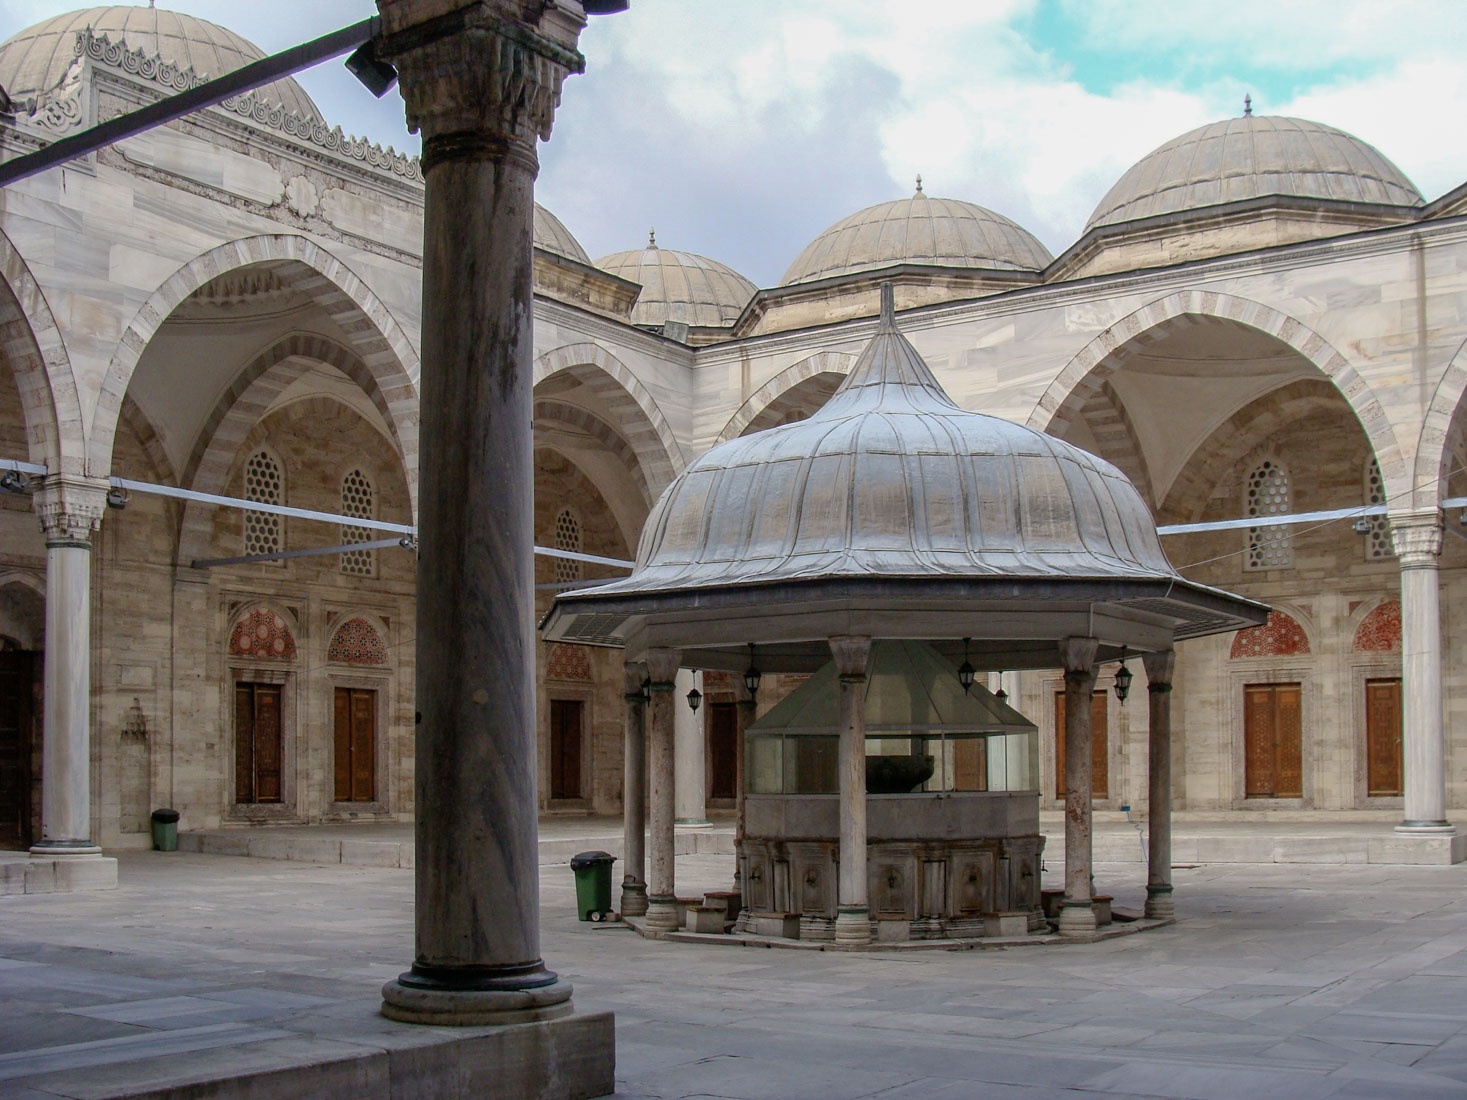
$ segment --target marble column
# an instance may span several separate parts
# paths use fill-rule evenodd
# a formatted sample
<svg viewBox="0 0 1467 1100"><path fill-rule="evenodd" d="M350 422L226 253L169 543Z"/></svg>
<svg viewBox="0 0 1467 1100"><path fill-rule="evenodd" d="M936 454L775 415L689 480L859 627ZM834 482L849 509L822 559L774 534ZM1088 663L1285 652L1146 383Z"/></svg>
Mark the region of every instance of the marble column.
<svg viewBox="0 0 1467 1100"><path fill-rule="evenodd" d="M377 0L384 27L376 52L397 66L410 130L421 131L424 197L417 598L415 956L412 969L384 987L382 1014L399 1021L467 1026L553 1019L571 1014L571 990L540 959L539 937L533 556L532 363L532 228L538 139L548 138L563 78L585 66L575 44L585 21L579 3L528 4L515 0Z"/></svg>
<svg viewBox="0 0 1467 1100"><path fill-rule="evenodd" d="M106 481L51 474L34 496L33 505L43 528L46 550L45 650L43 668L42 839L30 849L32 856L48 858L99 857L102 851L93 839L91 822L90 669L90 586L92 537L100 525L105 507Z"/></svg>
<svg viewBox="0 0 1467 1100"><path fill-rule="evenodd" d="M646 654L651 693L648 747L650 850L646 928L655 931L675 931L679 925L675 899L675 707L687 704L676 696L676 675L680 658L679 650L653 647Z"/></svg>
<svg viewBox="0 0 1467 1100"><path fill-rule="evenodd" d="M708 827L709 823L706 813L706 761L705 712L701 707L695 713L685 701L691 689L703 693L702 673L694 670L680 670L677 675L675 693L679 702L675 709L675 754L676 824L680 826Z"/></svg>
<svg viewBox="0 0 1467 1100"><path fill-rule="evenodd" d="M1092 696L1097 674L1098 639L1072 636L1061 641L1060 651L1065 673L1066 725L1064 732L1066 757L1065 842L1065 891L1059 915L1058 930L1061 935L1083 935L1094 932L1097 926L1092 901Z"/></svg>
<svg viewBox="0 0 1467 1100"><path fill-rule="evenodd" d="M735 714L735 846L736 856L733 889L742 895L743 877L743 847L746 819L746 750L747 730L757 718L757 697L748 690L740 673L733 676L736 703Z"/></svg>
<svg viewBox="0 0 1467 1100"><path fill-rule="evenodd" d="M862 636L837 636L829 640L839 678L839 708L840 724L838 758L840 807L839 818L839 868L835 943L854 945L871 943L866 842L865 701L871 638Z"/></svg>
<svg viewBox="0 0 1467 1100"><path fill-rule="evenodd" d="M623 810L624 816L624 874L621 896L621 911L624 915L639 916L647 912L647 888L645 874L646 790L646 742L645 719L646 710L643 683L647 676L645 663L627 662L624 667L626 713L624 755Z"/></svg>
<svg viewBox="0 0 1467 1100"><path fill-rule="evenodd" d="M1404 820L1396 827L1398 832L1438 834L1455 832L1445 815L1444 727L1442 689L1442 651L1439 590L1439 561L1443 537L1442 518L1438 509L1419 512L1393 512L1389 515L1393 546L1399 563L1402 624L1402 705Z"/></svg>
<svg viewBox="0 0 1467 1100"><path fill-rule="evenodd" d="M1172 854L1171 694L1175 662L1174 649L1144 654L1143 663L1148 678L1149 716L1148 829L1148 878L1145 914L1148 918L1163 919L1174 917L1173 888L1170 875Z"/></svg>

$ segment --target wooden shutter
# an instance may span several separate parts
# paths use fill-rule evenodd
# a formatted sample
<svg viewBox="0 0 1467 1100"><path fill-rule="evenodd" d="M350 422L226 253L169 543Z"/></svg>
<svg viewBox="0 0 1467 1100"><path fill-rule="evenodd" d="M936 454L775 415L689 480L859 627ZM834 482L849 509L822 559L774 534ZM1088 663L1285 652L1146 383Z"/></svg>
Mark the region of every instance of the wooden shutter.
<svg viewBox="0 0 1467 1100"><path fill-rule="evenodd" d="M350 793L352 801L371 802L375 797L375 726L376 692L371 690L359 689L351 692L350 720L351 724L351 778Z"/></svg>
<svg viewBox="0 0 1467 1100"><path fill-rule="evenodd" d="M577 799L582 797L581 773L582 702L573 700L551 700L551 799Z"/></svg>
<svg viewBox="0 0 1467 1100"><path fill-rule="evenodd" d="M351 692L348 688L336 687L334 695L334 770L333 799L337 802L349 801L352 797L351 728Z"/></svg>
<svg viewBox="0 0 1467 1100"><path fill-rule="evenodd" d="M254 737L256 801L262 803L279 803L282 799L281 689L277 685L256 684L254 688Z"/></svg>
<svg viewBox="0 0 1467 1100"><path fill-rule="evenodd" d="M236 792L235 799L237 803L253 803L256 799L254 767L254 704L253 685L248 683L236 683L235 688Z"/></svg>
<svg viewBox="0 0 1467 1100"><path fill-rule="evenodd" d="M1301 688L1299 684L1277 684L1274 688L1276 718L1275 723L1278 752L1276 796L1302 798L1302 721Z"/></svg>
<svg viewBox="0 0 1467 1100"><path fill-rule="evenodd" d="M1302 797L1302 686L1297 683L1245 685L1244 715L1245 753L1245 797Z"/></svg>
<svg viewBox="0 0 1467 1100"><path fill-rule="evenodd" d="M1401 679L1370 679L1366 683L1367 786L1369 796L1398 796L1403 793L1402 774L1402 712Z"/></svg>
<svg viewBox="0 0 1467 1100"><path fill-rule="evenodd" d="M1092 798L1108 798L1108 699L1105 691L1095 691L1092 695ZM1066 794L1065 764L1066 742L1065 730L1066 714L1065 692L1057 691L1055 697L1056 797L1062 800Z"/></svg>
<svg viewBox="0 0 1467 1100"><path fill-rule="evenodd" d="M0 653L0 849L23 849L29 842L31 789L30 764L32 749L31 726L31 698L33 690L31 655L25 652Z"/></svg>
<svg viewBox="0 0 1467 1100"><path fill-rule="evenodd" d="M736 793L737 714L735 702L709 703L707 714L708 769L709 776L708 795L710 799L735 799Z"/></svg>

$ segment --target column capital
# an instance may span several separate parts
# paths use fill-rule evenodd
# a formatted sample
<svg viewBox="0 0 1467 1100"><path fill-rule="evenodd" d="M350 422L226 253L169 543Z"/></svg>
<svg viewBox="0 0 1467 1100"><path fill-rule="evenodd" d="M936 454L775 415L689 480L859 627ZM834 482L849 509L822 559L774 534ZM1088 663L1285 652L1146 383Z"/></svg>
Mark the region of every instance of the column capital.
<svg viewBox="0 0 1467 1100"><path fill-rule="evenodd" d="M627 702L643 702L642 690L644 681L648 679L648 670L645 662L624 662L624 696Z"/></svg>
<svg viewBox="0 0 1467 1100"><path fill-rule="evenodd" d="M1091 637L1066 637L1059 642L1059 649L1062 663L1067 673L1079 673L1095 676L1099 640Z"/></svg>
<svg viewBox="0 0 1467 1100"><path fill-rule="evenodd" d="M549 139L564 77L585 71L584 59L575 46L587 19L578 0L377 0L385 34L376 43L377 54L398 67L409 131L424 133L424 172L443 159L485 159L504 152L506 145L518 145L533 158L535 138Z"/></svg>
<svg viewBox="0 0 1467 1100"><path fill-rule="evenodd" d="M1401 568L1434 567L1441 552L1443 537L1443 518L1440 509L1433 508L1424 510L1402 510L1388 512L1392 547Z"/></svg>
<svg viewBox="0 0 1467 1100"><path fill-rule="evenodd" d="M655 647L647 649L645 656L648 672L653 690L671 690L680 666L681 652L676 649Z"/></svg>
<svg viewBox="0 0 1467 1100"><path fill-rule="evenodd" d="M853 679L864 679L867 673L872 639L866 636L835 636L828 639L838 674L842 680Z"/></svg>
<svg viewBox="0 0 1467 1100"><path fill-rule="evenodd" d="M1168 649L1144 654L1142 656L1143 666L1147 674L1149 691L1171 690L1175 666L1175 650Z"/></svg>
<svg viewBox="0 0 1467 1100"><path fill-rule="evenodd" d="M105 511L108 482L104 479L78 477L70 475L50 475L33 495L33 507L41 523L47 545L89 547L92 535L99 527Z"/></svg>

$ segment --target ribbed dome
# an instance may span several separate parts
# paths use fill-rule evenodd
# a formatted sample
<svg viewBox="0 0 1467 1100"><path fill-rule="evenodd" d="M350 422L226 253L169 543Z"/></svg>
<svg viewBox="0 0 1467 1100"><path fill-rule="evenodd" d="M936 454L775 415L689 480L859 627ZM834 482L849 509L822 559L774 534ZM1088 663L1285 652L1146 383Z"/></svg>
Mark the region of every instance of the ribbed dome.
<svg viewBox="0 0 1467 1100"><path fill-rule="evenodd" d="M577 240L557 217L537 203L534 207L533 228L533 245L544 250L590 266L592 261Z"/></svg>
<svg viewBox="0 0 1467 1100"><path fill-rule="evenodd" d="M1087 228L1272 195L1403 206L1420 206L1424 199L1408 178L1374 147L1343 131L1311 121L1292 118L1248 115L1202 126L1162 145L1127 171L1101 201L1087 224Z"/></svg>
<svg viewBox="0 0 1467 1100"><path fill-rule="evenodd" d="M700 255L657 247L654 238L645 249L615 253L596 260L596 266L610 273L640 284L643 289L629 319L635 324L658 325L670 320L700 326L725 326L733 323L757 290L753 283L727 266Z"/></svg>
<svg viewBox="0 0 1467 1100"><path fill-rule="evenodd" d="M88 27L114 42L125 41L129 49L157 55L181 68L192 67L199 76L219 77L265 56L257 47L231 31L194 16L146 7L106 6L79 10L47 19L15 35L0 45L0 84L13 98L34 96L57 87L76 60L75 35ZM286 78L257 89L256 95L310 119L323 120L319 110L294 79Z"/></svg>
<svg viewBox="0 0 1467 1100"><path fill-rule="evenodd" d="M1038 240L1011 220L981 206L957 200L929 197L919 189L912 197L871 206L842 219L823 232L805 248L786 272L781 286L906 263L953 267L1037 271L1047 266L1054 258Z"/></svg>
<svg viewBox="0 0 1467 1100"><path fill-rule="evenodd" d="M966 411L953 403L886 310L877 332L836 394L809 419L724 442L693 461L662 495L645 525L632 576L594 590L595 595L832 577L862 578L963 576L1131 578L1177 577L1160 546L1151 514L1136 489L1118 469L1074 446L1008 420Z"/></svg>

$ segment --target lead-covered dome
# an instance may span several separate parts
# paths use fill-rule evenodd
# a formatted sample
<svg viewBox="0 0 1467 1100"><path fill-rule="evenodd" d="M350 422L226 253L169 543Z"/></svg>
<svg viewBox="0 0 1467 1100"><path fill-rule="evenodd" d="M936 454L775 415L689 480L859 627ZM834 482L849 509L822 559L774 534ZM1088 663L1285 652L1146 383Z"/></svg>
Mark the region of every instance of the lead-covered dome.
<svg viewBox="0 0 1467 1100"><path fill-rule="evenodd" d="M813 240L798 256L781 280L781 286L906 263L937 266L1038 272L1054 259L1039 241L1015 222L981 206L959 200L931 197L921 190L919 179L918 189L911 197L871 206L838 221Z"/></svg>
<svg viewBox="0 0 1467 1100"><path fill-rule="evenodd" d="M1341 130L1307 120L1285 117L1247 115L1201 126L1160 146L1127 171L1101 200L1085 229L1267 196L1279 196L1398 206L1420 206L1424 199L1409 179L1373 146Z"/></svg>
<svg viewBox="0 0 1467 1100"><path fill-rule="evenodd" d="M862 578L959 576L1152 578L1176 576L1161 548L1152 516L1137 490L1116 467L1068 443L1004 419L963 410L950 399L912 345L899 333L887 304L877 332L834 397L809 419L744 436L716 446L691 463L659 498L644 528L632 577L593 590L599 594L836 577Z"/></svg>
<svg viewBox="0 0 1467 1100"><path fill-rule="evenodd" d="M533 243L535 247L589 266L592 262L585 250L560 220L537 202L534 207L533 224Z"/></svg>
<svg viewBox="0 0 1467 1100"><path fill-rule="evenodd" d="M757 290L753 283L726 265L698 254L657 247L653 234L646 248L607 255L596 261L596 267L640 285L643 289L629 318L634 324L660 325L670 320L696 326L722 327L734 323Z"/></svg>
<svg viewBox="0 0 1467 1100"><path fill-rule="evenodd" d="M266 56L258 47L231 31L195 16L153 8L120 5L87 8L46 19L0 43L0 84L12 98L37 96L58 87L77 60L75 45L77 33L90 27L95 34L106 35L111 42L125 41L129 49L157 55L181 68L192 67L198 76L219 77ZM256 95L309 119L324 121L315 104L293 78L285 78L257 89Z"/></svg>

